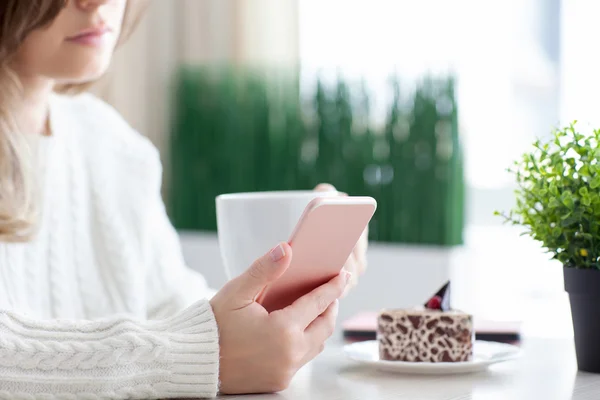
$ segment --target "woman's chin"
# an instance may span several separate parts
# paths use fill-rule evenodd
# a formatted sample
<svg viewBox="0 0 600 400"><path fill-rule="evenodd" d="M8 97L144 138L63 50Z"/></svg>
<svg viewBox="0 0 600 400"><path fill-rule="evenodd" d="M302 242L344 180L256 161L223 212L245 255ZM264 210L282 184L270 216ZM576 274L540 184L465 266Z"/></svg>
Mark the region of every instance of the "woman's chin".
<svg viewBox="0 0 600 400"><path fill-rule="evenodd" d="M49 73L50 77L61 84L76 84L85 83L96 80L103 76L108 69L111 61L112 55L110 52L105 54L96 54L91 56L87 53L87 57L79 55L79 57L69 57L70 63L61 63L62 65L55 64L53 71L47 71L54 73Z"/></svg>
<svg viewBox="0 0 600 400"><path fill-rule="evenodd" d="M72 85L83 84L95 81L101 78L106 72L108 68L101 67L96 68L87 68L82 70L76 71L68 71L68 73L62 74L54 80L61 85Z"/></svg>

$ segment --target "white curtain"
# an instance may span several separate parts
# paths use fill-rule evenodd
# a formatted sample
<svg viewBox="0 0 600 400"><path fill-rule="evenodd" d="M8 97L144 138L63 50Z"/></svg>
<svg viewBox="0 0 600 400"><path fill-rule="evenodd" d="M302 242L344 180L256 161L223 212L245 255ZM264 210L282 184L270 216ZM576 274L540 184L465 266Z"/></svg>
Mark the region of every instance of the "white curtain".
<svg viewBox="0 0 600 400"><path fill-rule="evenodd" d="M341 71L346 75L364 77L380 98L385 98L388 75L396 71L406 78L420 76L425 72L440 72L453 71L459 78L458 97L466 159L466 173L469 184L478 188L493 189L506 187L512 180L505 170L541 132L547 132L556 119L538 111L538 105L528 100L537 96L549 98L555 94L558 78L556 67L543 49L537 35L542 6L540 0L498 0L494 1L460 0L304 0L300 3L301 39L300 53L304 67L319 71L329 68L335 77ZM494 151L488 151L490 142L494 143Z"/></svg>
<svg viewBox="0 0 600 400"><path fill-rule="evenodd" d="M168 166L168 138L170 115L169 111L172 95L172 80L177 67L183 63L231 62L236 63L282 63L295 64L298 59L298 5L296 0L153 0L135 33L124 46L117 51L111 70L97 86L94 91L120 111L133 127L150 138L161 151L164 163Z"/></svg>
<svg viewBox="0 0 600 400"><path fill-rule="evenodd" d="M578 119L581 128L600 128L600 110L598 96L600 89L600 58L597 48L597 43L600 36L600 26L597 21L600 14L600 2L596 0L563 0L561 4L562 11L561 20L561 118L563 125Z"/></svg>

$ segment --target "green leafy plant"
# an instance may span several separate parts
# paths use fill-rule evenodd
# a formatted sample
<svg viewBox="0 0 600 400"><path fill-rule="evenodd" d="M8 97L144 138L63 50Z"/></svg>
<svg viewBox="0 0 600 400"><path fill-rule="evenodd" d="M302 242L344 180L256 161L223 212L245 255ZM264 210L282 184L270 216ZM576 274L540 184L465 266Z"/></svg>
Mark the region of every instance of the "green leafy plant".
<svg viewBox="0 0 600 400"><path fill-rule="evenodd" d="M314 82L301 82L300 71L281 71L268 68L184 65L176 77L174 115L171 138L170 174L168 178L170 217L178 229L216 231L215 196L222 193L248 191L309 189L321 182L329 182L352 195L367 195L375 197L379 206L369 228L370 240L385 242L451 246L462 244L464 221L464 192L463 161L458 122L458 105L456 101L454 79L450 76L425 77L417 82L403 82L400 76L391 76L387 86L389 99L381 99L382 92L371 92L363 82L340 77L331 81L320 79ZM373 118L375 103L385 104L381 119Z"/></svg>
<svg viewBox="0 0 600 400"><path fill-rule="evenodd" d="M551 139L547 141L535 141L533 150L524 154L509 171L515 175L519 187L516 191L516 205L508 214L495 212L511 224L524 226L528 229L525 233L541 243L558 260L568 267L579 268L600 269L600 129L594 130L592 134L585 135L577 131L574 122L567 127L555 131Z"/></svg>

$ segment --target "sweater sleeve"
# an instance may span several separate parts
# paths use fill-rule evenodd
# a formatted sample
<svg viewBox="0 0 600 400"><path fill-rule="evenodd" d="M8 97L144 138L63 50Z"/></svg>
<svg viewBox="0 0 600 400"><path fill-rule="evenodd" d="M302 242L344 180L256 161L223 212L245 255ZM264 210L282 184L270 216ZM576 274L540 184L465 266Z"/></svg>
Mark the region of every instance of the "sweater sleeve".
<svg viewBox="0 0 600 400"><path fill-rule="evenodd" d="M149 321L138 321L126 318L112 318L95 321L61 320L34 320L9 312L0 311L0 399L97 399L214 397L217 391L218 351L217 327L209 303L201 300L169 318Z"/></svg>

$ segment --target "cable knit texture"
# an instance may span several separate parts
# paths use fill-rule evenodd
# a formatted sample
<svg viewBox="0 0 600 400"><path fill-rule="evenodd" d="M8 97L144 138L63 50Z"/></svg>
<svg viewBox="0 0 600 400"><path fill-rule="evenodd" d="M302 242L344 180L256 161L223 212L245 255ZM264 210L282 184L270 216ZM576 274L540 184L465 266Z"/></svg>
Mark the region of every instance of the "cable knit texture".
<svg viewBox="0 0 600 400"><path fill-rule="evenodd" d="M217 326L208 299L212 293L201 275L185 267L177 235L167 217L160 193L162 171L157 151L147 140L132 130L112 108L90 95L67 97L54 95L50 107L53 136L33 139L37 152L43 205L39 233L31 243L0 243L0 399L125 399L213 397L217 392L219 355Z"/></svg>

